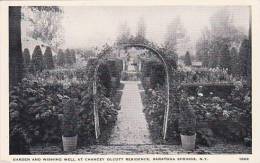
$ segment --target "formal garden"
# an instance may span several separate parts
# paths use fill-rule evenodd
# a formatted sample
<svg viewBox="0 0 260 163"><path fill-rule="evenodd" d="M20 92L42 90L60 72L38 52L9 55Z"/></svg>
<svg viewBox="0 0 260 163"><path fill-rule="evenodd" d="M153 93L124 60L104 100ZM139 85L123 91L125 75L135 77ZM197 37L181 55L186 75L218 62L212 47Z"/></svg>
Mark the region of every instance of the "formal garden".
<svg viewBox="0 0 260 163"><path fill-rule="evenodd" d="M209 151L223 144L224 150L218 153L237 153L233 149L230 151L229 145L238 147L241 153L251 153L252 137L252 124L251 65L250 38L239 40L239 47L235 49L223 38L222 42L217 38L211 41L212 45L205 48L205 44L201 45L204 40L197 43L197 55L192 57L187 50L185 56L180 56L169 48L162 46L140 35L136 35L129 38L121 37L112 45L106 44L93 50L74 48L58 48L51 46L38 44L32 47L19 46L22 51L16 52L11 48L10 53L9 122L10 154L82 154L86 153L99 154L95 152L85 152L95 147L138 145L150 145L147 149L154 145L159 147L165 145L195 153L206 147ZM35 7L32 11L37 12L42 11L62 13L57 7L50 10ZM201 62L200 66L191 64L195 60ZM224 54L219 58L215 53ZM215 45L219 46L219 51L213 51L217 49ZM21 10L14 8L14 12ZM200 154L207 154L206 150Z"/></svg>

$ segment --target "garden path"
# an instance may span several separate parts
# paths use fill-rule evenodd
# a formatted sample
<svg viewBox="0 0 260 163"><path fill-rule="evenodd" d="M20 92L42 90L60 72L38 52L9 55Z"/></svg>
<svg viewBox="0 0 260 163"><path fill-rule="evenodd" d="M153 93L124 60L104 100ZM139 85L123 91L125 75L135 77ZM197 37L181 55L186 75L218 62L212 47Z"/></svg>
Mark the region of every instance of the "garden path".
<svg viewBox="0 0 260 163"><path fill-rule="evenodd" d="M143 105L141 100L141 96L138 87L138 81L123 81L124 85L123 93L122 96L120 104L121 104L121 109L118 114L118 117L117 122L112 132L109 142L109 144L114 144L112 145L118 144L122 145L123 144L152 144L152 142L150 138L150 134L148 129L148 125L146 121L145 116L143 112Z"/></svg>

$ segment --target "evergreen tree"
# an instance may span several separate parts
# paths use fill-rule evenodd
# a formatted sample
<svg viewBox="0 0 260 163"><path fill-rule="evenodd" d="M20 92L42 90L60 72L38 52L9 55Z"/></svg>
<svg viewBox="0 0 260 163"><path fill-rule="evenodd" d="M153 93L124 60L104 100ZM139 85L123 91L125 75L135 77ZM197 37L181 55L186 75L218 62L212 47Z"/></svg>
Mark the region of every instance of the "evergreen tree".
<svg viewBox="0 0 260 163"><path fill-rule="evenodd" d="M65 57L64 53L62 49L59 49L57 56L57 65L60 66L64 66L65 64Z"/></svg>
<svg viewBox="0 0 260 163"><path fill-rule="evenodd" d="M245 77L250 77L251 75L251 56L249 46L249 41L248 39L244 39L244 41L242 43L240 47L239 54L240 70L240 74Z"/></svg>
<svg viewBox="0 0 260 163"><path fill-rule="evenodd" d="M233 47L230 52L231 60L231 73L234 75L238 75L239 73L239 62L238 53L235 47Z"/></svg>
<svg viewBox="0 0 260 163"><path fill-rule="evenodd" d="M25 48L23 54L24 68L25 68L29 67L31 60L30 53L28 48Z"/></svg>
<svg viewBox="0 0 260 163"><path fill-rule="evenodd" d="M43 56L41 49L39 45L37 45L34 50L32 55L31 68L32 72L39 72L43 71L44 67L44 63Z"/></svg>
<svg viewBox="0 0 260 163"><path fill-rule="evenodd" d="M71 52L72 59L73 63L76 63L76 54L75 50L72 49Z"/></svg>
<svg viewBox="0 0 260 163"><path fill-rule="evenodd" d="M229 51L229 47L228 45L224 45L221 51L220 61L219 65L223 68L227 68L228 70L229 73L231 69L231 56Z"/></svg>
<svg viewBox="0 0 260 163"><path fill-rule="evenodd" d="M52 53L52 51L50 47L47 47L44 54L44 58L45 68L48 69L54 69L54 63Z"/></svg>
<svg viewBox="0 0 260 163"><path fill-rule="evenodd" d="M192 64L190 55L188 51L187 51L184 58L184 64L187 66L191 66Z"/></svg>
<svg viewBox="0 0 260 163"><path fill-rule="evenodd" d="M73 59L71 53L72 52L68 49L66 49L65 52L65 64L68 65L72 65L73 63Z"/></svg>
<svg viewBox="0 0 260 163"><path fill-rule="evenodd" d="M117 41L116 39L117 44L121 44L128 43L128 42L130 38L130 29L127 23L126 22L122 24L119 26L118 32L119 30L119 35L117 37Z"/></svg>

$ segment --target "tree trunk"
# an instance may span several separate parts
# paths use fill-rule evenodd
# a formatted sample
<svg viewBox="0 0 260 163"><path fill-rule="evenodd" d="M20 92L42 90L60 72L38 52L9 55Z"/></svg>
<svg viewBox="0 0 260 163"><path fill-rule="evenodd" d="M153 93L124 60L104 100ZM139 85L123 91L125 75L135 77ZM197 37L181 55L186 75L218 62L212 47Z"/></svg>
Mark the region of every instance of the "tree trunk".
<svg viewBox="0 0 260 163"><path fill-rule="evenodd" d="M10 86L17 85L21 80L23 76L23 60L21 42L21 7L15 6L16 7L12 6L14 7L9 7L9 78Z"/></svg>

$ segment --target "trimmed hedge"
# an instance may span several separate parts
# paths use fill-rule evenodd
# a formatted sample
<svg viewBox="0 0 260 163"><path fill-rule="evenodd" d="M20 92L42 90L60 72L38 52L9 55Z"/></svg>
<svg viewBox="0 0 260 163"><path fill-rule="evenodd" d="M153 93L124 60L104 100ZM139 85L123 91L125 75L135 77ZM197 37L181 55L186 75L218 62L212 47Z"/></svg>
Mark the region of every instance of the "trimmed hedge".
<svg viewBox="0 0 260 163"><path fill-rule="evenodd" d="M44 63L42 51L39 45L37 45L34 50L32 55L31 66L31 71L35 73L36 72L41 72L43 71L45 66L44 67Z"/></svg>
<svg viewBox="0 0 260 163"><path fill-rule="evenodd" d="M46 49L43 57L44 57L45 68L48 69L54 69L54 63L53 58L52 51L50 47L47 47Z"/></svg>
<svg viewBox="0 0 260 163"><path fill-rule="evenodd" d="M105 62L108 64L110 72L111 78L115 80L116 81L112 81L113 87L117 88L119 85L120 87L121 73L123 69L123 61L119 59L115 59L117 58L114 59L110 59Z"/></svg>
<svg viewBox="0 0 260 163"><path fill-rule="evenodd" d="M104 60L102 60L100 65L98 69L98 80L97 82L101 84L103 86L102 89L99 87L98 86L98 91L102 91L104 92L106 97L109 97L111 93L112 89L111 82L110 70L109 67ZM94 71L98 63L98 59L96 58L90 58L88 61L87 66L88 72L88 77L93 79L94 77Z"/></svg>
<svg viewBox="0 0 260 163"><path fill-rule="evenodd" d="M146 90L150 88L155 89L156 87L163 86L165 83L165 72L163 64L159 61L155 60L142 60L141 75L141 80L143 84L143 86Z"/></svg>
<svg viewBox="0 0 260 163"><path fill-rule="evenodd" d="M28 48L25 48L23 53L24 67L24 68L28 68L30 64L31 60L31 58L30 53Z"/></svg>
<svg viewBox="0 0 260 163"><path fill-rule="evenodd" d="M55 63L59 66L64 66L65 64L65 57L64 53L62 49L59 49L57 56L57 63Z"/></svg>

